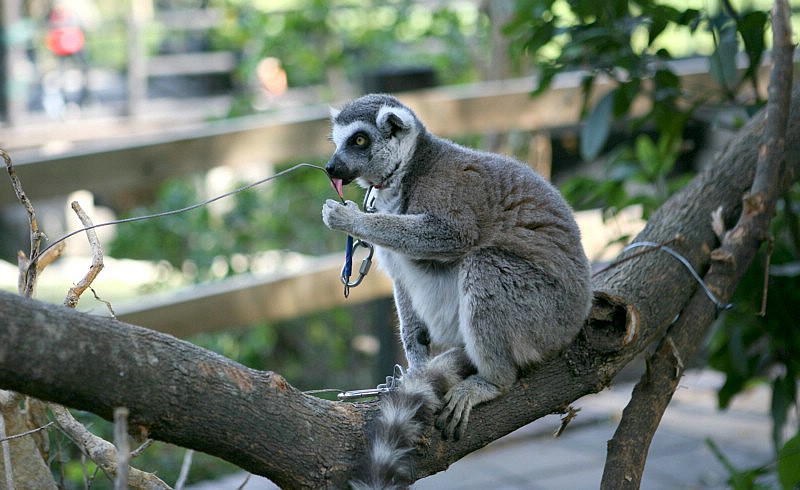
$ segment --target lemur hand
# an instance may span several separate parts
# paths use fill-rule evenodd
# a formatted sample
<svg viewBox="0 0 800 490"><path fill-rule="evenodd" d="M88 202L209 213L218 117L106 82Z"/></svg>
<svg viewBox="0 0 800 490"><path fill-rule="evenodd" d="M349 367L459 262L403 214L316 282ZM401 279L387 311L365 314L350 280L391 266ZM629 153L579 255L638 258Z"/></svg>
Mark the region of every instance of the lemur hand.
<svg viewBox="0 0 800 490"><path fill-rule="evenodd" d="M334 230L338 230L348 232L352 232L355 223L361 213L356 203L348 200L344 205L340 202L332 199L328 199L323 206L322 211L323 222L330 228Z"/></svg>

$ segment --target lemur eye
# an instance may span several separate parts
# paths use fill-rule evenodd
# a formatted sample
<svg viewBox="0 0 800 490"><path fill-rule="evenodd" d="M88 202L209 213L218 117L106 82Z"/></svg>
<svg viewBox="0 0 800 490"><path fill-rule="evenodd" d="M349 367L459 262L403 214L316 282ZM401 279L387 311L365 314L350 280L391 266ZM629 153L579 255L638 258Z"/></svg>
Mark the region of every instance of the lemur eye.
<svg viewBox="0 0 800 490"><path fill-rule="evenodd" d="M359 134L355 135L352 141L356 146L363 147L367 146L369 143L369 139L366 135L362 134Z"/></svg>

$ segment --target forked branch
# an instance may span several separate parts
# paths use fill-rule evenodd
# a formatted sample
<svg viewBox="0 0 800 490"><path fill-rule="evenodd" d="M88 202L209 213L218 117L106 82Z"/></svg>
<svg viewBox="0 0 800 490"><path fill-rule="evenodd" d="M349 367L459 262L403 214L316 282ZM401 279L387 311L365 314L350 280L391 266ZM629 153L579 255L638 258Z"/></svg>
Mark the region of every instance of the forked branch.
<svg viewBox="0 0 800 490"><path fill-rule="evenodd" d="M773 56L774 64L770 81L765 130L758 146L758 155L755 175L750 191L743 201L742 210L734 229L720 235L723 243L711 253L712 261L704 282L722 303L727 303L763 241L768 239L768 231L778 197L790 186L793 169L785 164L785 146L791 98L793 46L789 18L789 8L786 0L776 0L772 13L774 38ZM681 378L687 363L703 340L719 311L698 288L676 322L670 328L648 363L649 368L635 387L616 432L608 444L608 453L601 488L610 489L639 488L650 444L654 434ZM712 215L707 226L712 227Z"/></svg>

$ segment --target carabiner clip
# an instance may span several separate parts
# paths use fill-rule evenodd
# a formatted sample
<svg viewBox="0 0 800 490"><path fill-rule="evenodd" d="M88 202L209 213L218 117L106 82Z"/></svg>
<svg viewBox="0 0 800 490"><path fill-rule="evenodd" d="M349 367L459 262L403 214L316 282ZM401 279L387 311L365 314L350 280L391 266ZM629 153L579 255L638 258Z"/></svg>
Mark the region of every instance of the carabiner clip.
<svg viewBox="0 0 800 490"><path fill-rule="evenodd" d="M374 251L374 247L370 244L361 240L354 241L353 237L348 234L346 245L345 261L341 274L341 280L344 286L344 294L345 298L349 297L349 288L359 286L370 269ZM351 282L353 253L357 247L367 248L369 254L362 261L359 271L359 275L357 279Z"/></svg>

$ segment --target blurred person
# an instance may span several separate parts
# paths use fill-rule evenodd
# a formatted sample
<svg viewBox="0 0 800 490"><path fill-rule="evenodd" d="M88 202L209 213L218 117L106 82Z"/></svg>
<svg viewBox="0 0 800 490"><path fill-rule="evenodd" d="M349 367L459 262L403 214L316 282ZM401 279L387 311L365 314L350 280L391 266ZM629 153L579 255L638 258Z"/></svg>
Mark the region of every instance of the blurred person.
<svg viewBox="0 0 800 490"><path fill-rule="evenodd" d="M88 19L93 16L94 6L89 2L58 0L52 4L46 16L46 24L45 45L49 51L55 55L58 62L58 69L44 74L42 81L42 105L49 116L55 118L63 117L67 111L79 111L89 95L88 78L89 68L86 53L86 41L85 26Z"/></svg>
<svg viewBox="0 0 800 490"><path fill-rule="evenodd" d="M284 94L288 88L288 82L285 70L281 67L279 59L274 57L268 57L259 61L256 70L257 77L262 87L266 92L270 99L278 97Z"/></svg>

